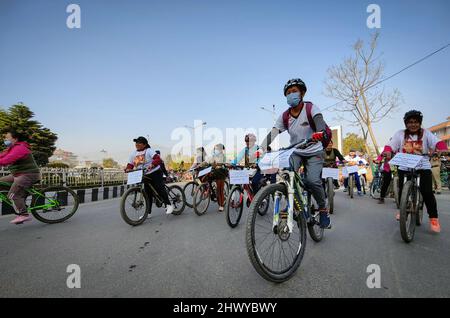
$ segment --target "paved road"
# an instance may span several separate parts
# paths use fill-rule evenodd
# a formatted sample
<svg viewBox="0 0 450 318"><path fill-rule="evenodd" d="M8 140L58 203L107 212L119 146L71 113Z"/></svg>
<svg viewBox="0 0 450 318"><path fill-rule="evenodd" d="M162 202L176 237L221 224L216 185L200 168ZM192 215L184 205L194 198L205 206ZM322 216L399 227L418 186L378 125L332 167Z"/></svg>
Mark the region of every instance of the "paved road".
<svg viewBox="0 0 450 318"><path fill-rule="evenodd" d="M236 229L228 228L223 215L218 213L216 205L212 205L206 215L199 217L189 208L180 216L165 216L162 209L154 209L153 217L139 227L132 227L124 223L119 215L117 199L84 204L73 218L63 224L47 225L36 221L20 226L9 225L10 216L0 217L0 297L266 297L450 297L450 192L437 197L443 233L435 236L429 232L428 223L417 229L415 241L407 245L401 240L398 223L394 219L394 202L390 200L383 206L378 206L374 200L367 197L350 200L342 191L336 194L336 213L333 219L333 229L327 231L325 239L319 244L308 239L307 248L300 270L290 281L278 285L265 281L254 270L247 256L244 240L245 234L243 223ZM366 285L367 275L366 270L369 264L378 264L381 269L381 289L369 289ZM81 268L81 289L68 289L66 284L68 264L78 264Z"/></svg>

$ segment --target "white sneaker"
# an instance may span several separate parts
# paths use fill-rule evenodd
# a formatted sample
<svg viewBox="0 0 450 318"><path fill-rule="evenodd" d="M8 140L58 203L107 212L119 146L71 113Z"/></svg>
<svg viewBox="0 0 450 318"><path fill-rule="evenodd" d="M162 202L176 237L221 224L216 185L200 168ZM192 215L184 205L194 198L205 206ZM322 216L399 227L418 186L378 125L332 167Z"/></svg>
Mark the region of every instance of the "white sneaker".
<svg viewBox="0 0 450 318"><path fill-rule="evenodd" d="M219 208L219 212L223 212L224 211L224 207L220 206Z"/></svg>
<svg viewBox="0 0 450 318"><path fill-rule="evenodd" d="M172 214L173 210L174 212L174 206L172 205L168 205L170 206L167 206L166 214Z"/></svg>

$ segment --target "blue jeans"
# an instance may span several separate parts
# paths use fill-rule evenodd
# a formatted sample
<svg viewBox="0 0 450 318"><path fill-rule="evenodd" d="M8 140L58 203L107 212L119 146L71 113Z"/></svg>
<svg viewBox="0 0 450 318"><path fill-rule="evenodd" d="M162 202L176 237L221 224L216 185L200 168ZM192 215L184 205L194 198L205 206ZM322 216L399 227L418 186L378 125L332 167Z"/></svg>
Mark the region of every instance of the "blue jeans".
<svg viewBox="0 0 450 318"><path fill-rule="evenodd" d="M349 174L355 176L355 180L357 188L358 191L361 192L361 185L359 176L357 172ZM344 187L347 188L348 188L348 178L345 178L344 183Z"/></svg>

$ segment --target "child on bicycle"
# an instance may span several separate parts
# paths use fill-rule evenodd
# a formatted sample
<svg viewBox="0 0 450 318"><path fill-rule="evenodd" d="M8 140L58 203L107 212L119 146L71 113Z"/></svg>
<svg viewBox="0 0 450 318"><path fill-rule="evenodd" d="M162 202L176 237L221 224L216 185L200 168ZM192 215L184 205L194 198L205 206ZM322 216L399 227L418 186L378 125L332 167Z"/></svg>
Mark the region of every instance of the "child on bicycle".
<svg viewBox="0 0 450 318"><path fill-rule="evenodd" d="M130 155L129 162L125 170L127 173L135 169L144 169L144 174L148 177L143 177L144 187L149 199L149 216L151 212L153 200L153 196L149 185L150 183L161 197L166 205L166 214L170 214L174 211L174 207L170 202L164 183L164 178L160 166L161 162L161 158L156 152L152 150L146 138L141 136L133 140L135 143L136 150Z"/></svg>
<svg viewBox="0 0 450 318"><path fill-rule="evenodd" d="M16 224L21 224L32 219L27 210L27 207L25 201L27 195L27 191L33 184L38 182L41 180L41 176L39 168L36 163L31 152L29 144L25 141L26 139L24 135L12 129L9 129L4 136L4 145L8 148L0 154L0 166L7 166L11 174L0 178L0 182L7 182L12 183L7 197L12 201L14 210L18 215L9 223Z"/></svg>
<svg viewBox="0 0 450 318"><path fill-rule="evenodd" d="M348 186L348 180L351 175L354 175L356 185L359 197L360 196L362 196L362 190L359 176L358 172L353 173L349 174L349 176L344 179L344 192L347 192ZM352 149L351 149L349 153L350 154L345 157L345 159L349 164L350 166L359 165L362 161L360 157L356 155L356 151Z"/></svg>
<svg viewBox="0 0 450 318"><path fill-rule="evenodd" d="M250 133L245 136L246 147L243 149L241 151L234 160L230 161L232 165L238 165L243 159L245 168L250 168L256 166L256 171L252 178L252 189L253 195L257 193L261 187L261 183L263 176L260 170L256 165L258 164L260 159L262 156L262 152L260 148L256 143L257 139L255 134Z"/></svg>
<svg viewBox="0 0 450 318"><path fill-rule="evenodd" d="M306 84L300 79L291 79L285 84L283 92L288 104L291 107L279 117L275 125L262 144L263 151L265 150L281 132L288 131L291 145L296 144L305 139L311 138L316 141L321 141L324 135L322 132L326 130L327 126L318 107L310 102L303 101L303 98L307 91ZM305 149L296 149L292 155L294 162L293 170L298 171L302 163L306 167L307 173L305 183L311 192L319 207L320 217L320 226L323 228L330 228L331 224L329 214L326 205L325 196L325 192L322 185L321 175L324 161L323 146L321 142L314 142Z"/></svg>
<svg viewBox="0 0 450 318"><path fill-rule="evenodd" d="M383 152L389 160L394 152L399 152L420 155L424 156L416 168L420 178L420 189L430 220L430 228L432 232L440 233L440 224L438 218L437 204L432 189L432 180L431 165L428 159L428 153L436 151L439 152L448 150L446 144L428 130L421 127L423 118L422 112L415 110L411 110L406 113L403 118L406 129L400 130L393 136L385 147ZM408 168L400 166L398 170L399 182L399 196L401 196L405 174L406 176L408 172ZM400 220L400 213L396 213L396 219Z"/></svg>
<svg viewBox="0 0 450 318"><path fill-rule="evenodd" d="M384 204L384 199L387 193L390 184L392 180L392 173L391 168L389 164L389 160L384 156L380 154L375 161L376 164L378 164L378 169L381 170L382 178L382 182L380 192L380 197L378 203L379 204Z"/></svg>

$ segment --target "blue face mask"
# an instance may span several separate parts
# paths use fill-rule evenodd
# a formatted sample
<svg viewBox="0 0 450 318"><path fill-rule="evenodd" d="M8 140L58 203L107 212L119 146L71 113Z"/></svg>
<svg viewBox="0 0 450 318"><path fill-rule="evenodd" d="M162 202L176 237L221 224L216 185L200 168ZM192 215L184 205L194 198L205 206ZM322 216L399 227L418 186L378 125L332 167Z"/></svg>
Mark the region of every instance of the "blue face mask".
<svg viewBox="0 0 450 318"><path fill-rule="evenodd" d="M8 147L10 147L12 144L13 143L9 140L4 140L4 145Z"/></svg>
<svg viewBox="0 0 450 318"><path fill-rule="evenodd" d="M295 92L286 96L287 100L287 104L291 107L295 107L299 105L301 103L302 99L299 92Z"/></svg>

